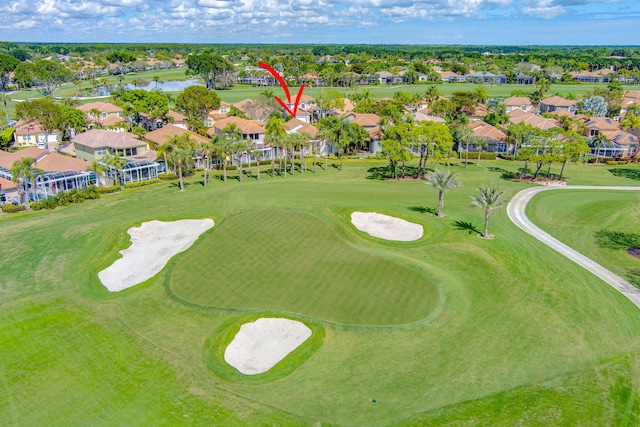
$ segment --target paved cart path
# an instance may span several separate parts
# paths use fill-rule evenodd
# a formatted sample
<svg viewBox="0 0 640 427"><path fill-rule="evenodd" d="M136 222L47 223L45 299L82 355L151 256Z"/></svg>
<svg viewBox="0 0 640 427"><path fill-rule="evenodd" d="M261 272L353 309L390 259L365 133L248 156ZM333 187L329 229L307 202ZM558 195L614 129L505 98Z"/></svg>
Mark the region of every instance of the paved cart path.
<svg viewBox="0 0 640 427"><path fill-rule="evenodd" d="M619 276L551 236L551 235L533 224L526 214L526 207L529 201L537 194L544 191L561 190L591 190L640 191L640 187L622 186L546 186L525 189L516 194L511 200L507 207L508 216L518 227L560 253L583 267L600 278L620 292L640 308L640 290Z"/></svg>

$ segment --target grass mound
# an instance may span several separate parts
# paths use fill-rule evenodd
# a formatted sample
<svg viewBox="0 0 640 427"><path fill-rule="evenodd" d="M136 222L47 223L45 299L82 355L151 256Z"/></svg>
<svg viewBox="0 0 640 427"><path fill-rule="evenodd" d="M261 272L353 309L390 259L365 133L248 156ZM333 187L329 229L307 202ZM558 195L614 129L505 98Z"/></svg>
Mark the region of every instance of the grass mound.
<svg viewBox="0 0 640 427"><path fill-rule="evenodd" d="M181 258L171 274L170 288L174 295L188 303L216 307L289 312L343 324L382 325L411 323L425 318L436 308L439 297L438 288L423 273L389 259L357 249L342 240L332 225L310 214L285 210L258 210L237 214L225 220L210 235Z"/></svg>

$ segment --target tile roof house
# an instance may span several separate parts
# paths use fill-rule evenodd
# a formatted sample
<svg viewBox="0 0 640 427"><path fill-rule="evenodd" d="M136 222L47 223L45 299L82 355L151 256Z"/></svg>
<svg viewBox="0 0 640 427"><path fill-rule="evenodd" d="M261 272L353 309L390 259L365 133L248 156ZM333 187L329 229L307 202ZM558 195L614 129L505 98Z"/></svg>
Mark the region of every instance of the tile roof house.
<svg viewBox="0 0 640 427"><path fill-rule="evenodd" d="M451 71L445 71L441 73L440 72L440 77L443 82L466 82L468 77L464 76L463 76Z"/></svg>
<svg viewBox="0 0 640 427"><path fill-rule="evenodd" d="M540 103L540 112L550 112L552 113L558 110L566 110L574 114L577 110L577 102L573 100L569 100L562 97L556 95L542 100Z"/></svg>
<svg viewBox="0 0 640 427"><path fill-rule="evenodd" d="M94 160L102 160L106 154L113 155L118 154L124 157L133 157L142 155L148 151L146 142L138 139L133 134L126 132L115 132L107 130L97 129L92 129L74 136L72 140L75 149L76 157L85 161L90 162Z"/></svg>
<svg viewBox="0 0 640 427"><path fill-rule="evenodd" d="M558 128L562 127L561 123L558 120L550 118L545 118L537 115L530 112L526 112L518 109L519 110L514 110L508 113L510 123L513 124L523 123L528 124L536 128L543 130L547 130L553 128Z"/></svg>
<svg viewBox="0 0 640 427"><path fill-rule="evenodd" d="M175 126L171 124L167 124L161 128L157 129L146 134L145 138L149 143L148 148L154 150L160 145L164 144L171 138L175 136L180 136L184 134L188 134L190 138L197 143L201 143L209 141L210 139L196 133L180 127Z"/></svg>
<svg viewBox="0 0 640 427"><path fill-rule="evenodd" d="M608 132L617 131L621 130L619 122L616 121L608 117L594 117L585 119L585 136L590 137L596 136L600 132Z"/></svg>
<svg viewBox="0 0 640 427"><path fill-rule="evenodd" d="M206 132L210 135L223 135L226 127L230 125L234 126L241 132L242 138L249 139L256 141L263 141L266 133L263 122L256 120L248 120L235 116L231 116L220 120L219 120L213 124L215 125Z"/></svg>
<svg viewBox="0 0 640 427"><path fill-rule="evenodd" d="M47 149L55 150L62 140L63 132L57 129L48 134L42 129L38 123L34 122L27 122L20 120L15 126L14 139L14 146L23 147L32 146Z"/></svg>
<svg viewBox="0 0 640 427"><path fill-rule="evenodd" d="M575 80L582 83L601 83L610 81L609 74L613 71L609 69L602 69L595 71L577 71L569 72L569 75Z"/></svg>
<svg viewBox="0 0 640 427"><path fill-rule="evenodd" d="M35 159L32 167L42 170L44 175L36 174L35 185L19 181L18 184L26 191L31 201L38 201L55 195L61 191L66 191L77 188L86 188L90 183L90 173L86 171L88 163L78 159L35 147L28 147L21 150L10 152L0 151L0 177L12 182L11 168L14 162L27 157Z"/></svg>
<svg viewBox="0 0 640 427"><path fill-rule="evenodd" d="M589 144L592 149L592 153L600 157L605 157L617 159L626 159L633 158L638 152L638 137L628 132L621 130L616 130L604 131L599 131L607 138L607 142L598 148L592 141Z"/></svg>
<svg viewBox="0 0 640 427"><path fill-rule="evenodd" d="M507 146L506 139L507 141L507 135L503 132L495 127L481 120L476 120L469 123L469 126L472 130L474 136L486 140L488 144L487 148L483 151L502 153L506 152ZM475 144L470 144L470 150L475 151L479 151Z"/></svg>
<svg viewBox="0 0 640 427"><path fill-rule="evenodd" d="M361 126L369 133L369 137L367 151L370 153L374 154L381 151L382 149L381 141L384 133L379 125L380 118L377 114L367 113L354 113L352 112L345 115L345 119L346 119Z"/></svg>
<svg viewBox="0 0 640 427"><path fill-rule="evenodd" d="M160 128L164 126L169 123L175 126L187 129L187 117L177 112L170 110L169 109L165 116L161 117L151 118L148 114L142 113L140 115L140 126L144 127L148 131L152 131Z"/></svg>
<svg viewBox="0 0 640 427"><path fill-rule="evenodd" d="M16 184L12 180L4 178L0 176L0 205L6 203L20 204L19 195L18 188Z"/></svg>
<svg viewBox="0 0 640 427"><path fill-rule="evenodd" d="M506 106L506 112L508 113L513 110L518 109L525 111L530 111L534 108L529 97L509 97L502 100Z"/></svg>
<svg viewBox="0 0 640 427"><path fill-rule="evenodd" d="M310 134L312 138L316 137L319 131L316 127L306 122L300 120L296 118L293 118L285 123L285 127L288 129L289 133L306 133Z"/></svg>

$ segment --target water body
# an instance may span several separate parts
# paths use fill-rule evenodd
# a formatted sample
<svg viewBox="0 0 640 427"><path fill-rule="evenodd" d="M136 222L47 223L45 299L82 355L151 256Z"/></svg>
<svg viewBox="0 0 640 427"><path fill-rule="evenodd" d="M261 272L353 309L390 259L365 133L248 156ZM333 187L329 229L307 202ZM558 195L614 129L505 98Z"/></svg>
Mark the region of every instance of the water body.
<svg viewBox="0 0 640 427"><path fill-rule="evenodd" d="M156 90L166 92L177 92L182 91L188 87L193 86L205 86L202 82L197 79L187 79L189 80L171 81L164 82L160 81L157 83L153 81L149 82L146 86L136 86L130 83L125 84L123 85L126 90L143 89L141 90L152 91ZM106 87L102 86L94 89L90 89L91 93L88 96L110 96L112 91L122 86L118 84L114 84Z"/></svg>

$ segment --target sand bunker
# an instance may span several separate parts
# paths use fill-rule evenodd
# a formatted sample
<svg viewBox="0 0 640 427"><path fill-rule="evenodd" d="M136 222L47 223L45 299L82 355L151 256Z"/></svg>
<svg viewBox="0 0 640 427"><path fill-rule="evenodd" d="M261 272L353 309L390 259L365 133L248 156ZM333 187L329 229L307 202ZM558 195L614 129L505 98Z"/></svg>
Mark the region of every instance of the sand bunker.
<svg viewBox="0 0 640 427"><path fill-rule="evenodd" d="M372 212L353 212L351 216L351 220L355 227L359 230L367 233L371 236L387 240L402 241L412 241L420 239L423 235L424 231L422 225L413 223L397 218Z"/></svg>
<svg viewBox="0 0 640 427"><path fill-rule="evenodd" d="M152 277L164 268L170 258L190 247L202 233L214 226L213 220L209 219L199 220L182 220L170 222L153 221L142 223L140 227L129 228L128 233L131 237L132 246L120 251L123 256L106 269L99 272L98 276L104 286L111 292L117 292L143 282Z"/></svg>
<svg viewBox="0 0 640 427"><path fill-rule="evenodd" d="M299 346L311 336L311 331L307 326L300 322L282 318L262 318L253 322L242 325L239 331L225 350L224 359L229 364L245 375L253 375L266 372Z"/></svg>

